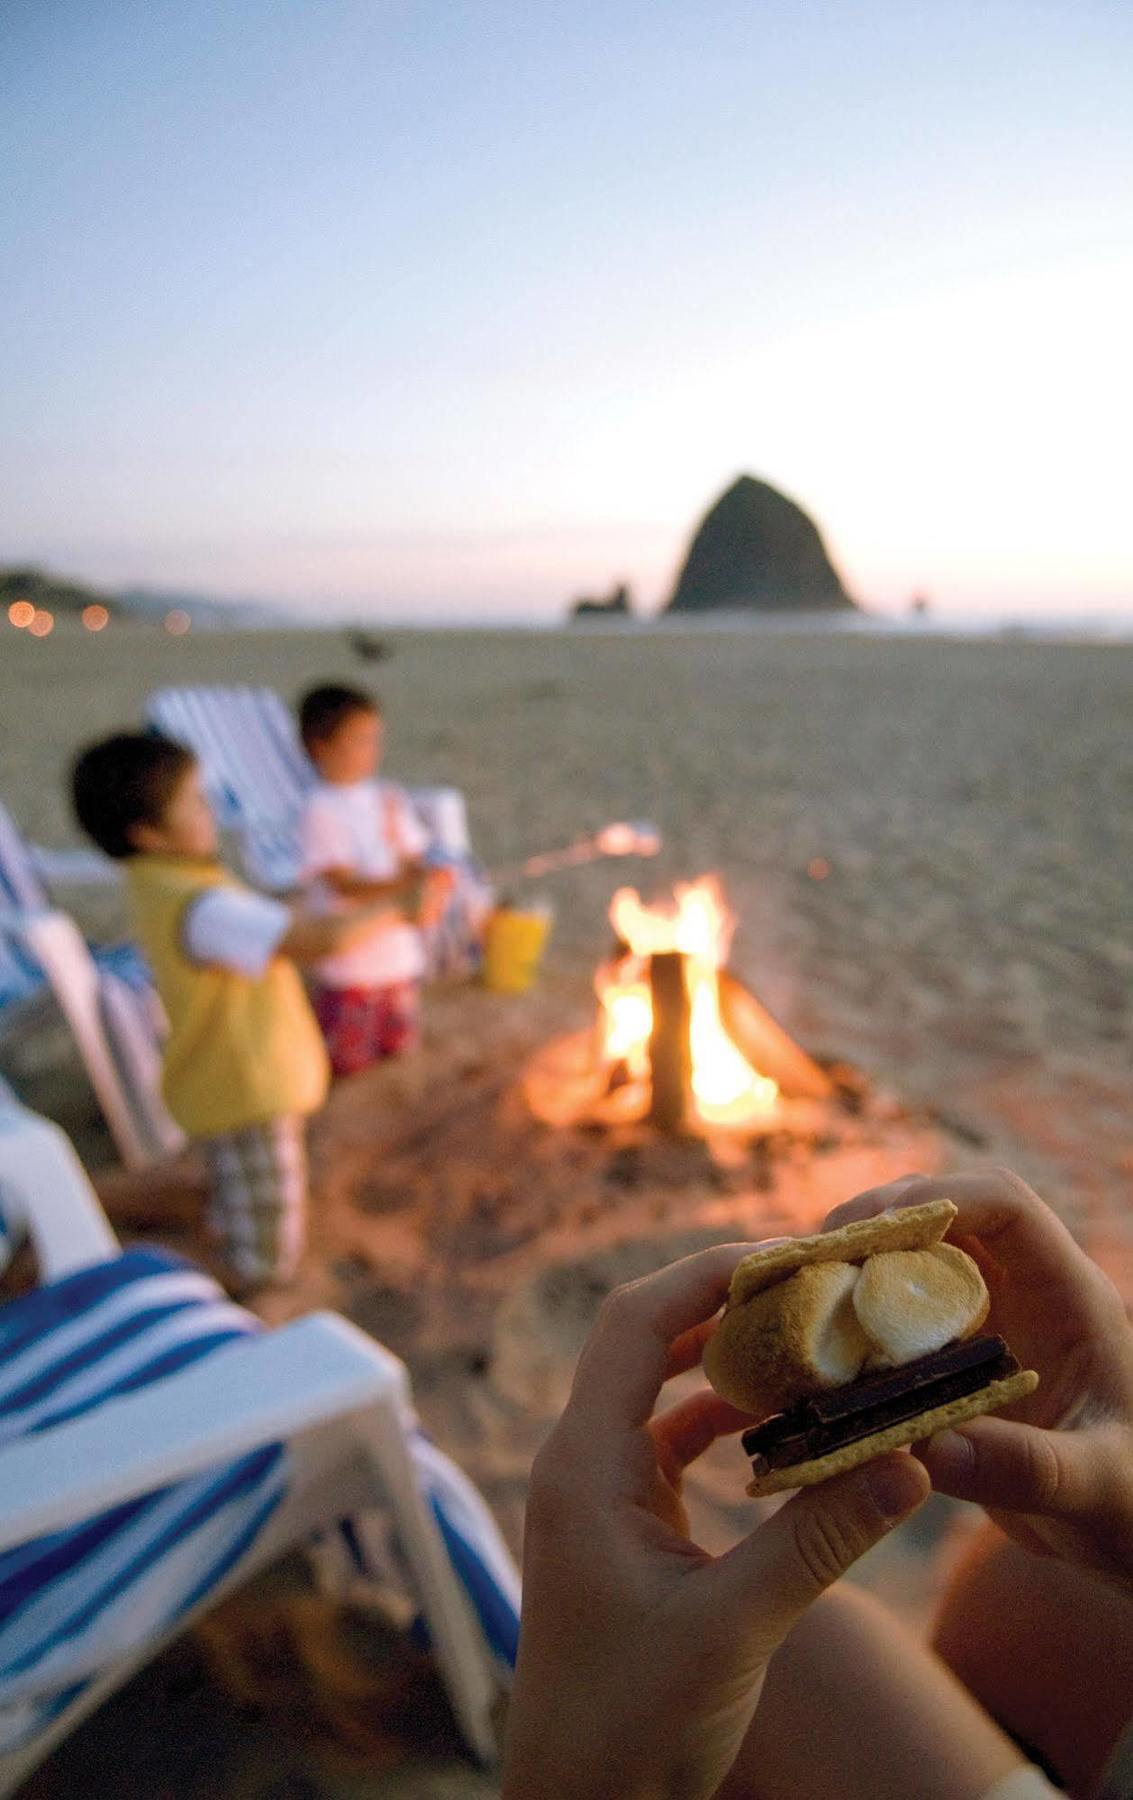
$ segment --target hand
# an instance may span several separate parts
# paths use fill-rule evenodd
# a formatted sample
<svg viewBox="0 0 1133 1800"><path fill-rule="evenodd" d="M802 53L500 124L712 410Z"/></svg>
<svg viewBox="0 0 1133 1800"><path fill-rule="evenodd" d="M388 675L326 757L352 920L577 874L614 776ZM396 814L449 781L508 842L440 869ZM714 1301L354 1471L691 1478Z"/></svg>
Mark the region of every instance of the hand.
<svg viewBox="0 0 1133 1800"><path fill-rule="evenodd" d="M916 1176L864 1193L829 1215L827 1229L892 1208L948 1197L959 1210L950 1234L974 1255L984 1273L992 1304L984 1331L1002 1336L1023 1365L1037 1370L1041 1385L1006 1418L988 1416L933 1437L919 1452L936 1490L985 1506L1003 1530L1030 1549L1091 1568L1126 1586L1133 1586L1133 1332L1114 1285L1080 1249L1062 1223L1019 1178L1003 1170L928 1180Z"/></svg>
<svg viewBox="0 0 1133 1800"><path fill-rule="evenodd" d="M426 928L436 924L443 915L455 886L455 876L449 868L428 868L420 877L420 893L417 910L417 924Z"/></svg>
<svg viewBox="0 0 1133 1800"><path fill-rule="evenodd" d="M705 1251L611 1294L583 1350L567 1407L533 1466L527 1510L522 1628L503 1783L503 1800L700 1800L714 1794L733 1763L753 1717L769 1657L813 1600L928 1495L928 1477L913 1456L891 1455L799 1495L718 1559L691 1542L680 1492L682 1471L717 1438L751 1422L706 1387L651 1419L662 1382L697 1364L736 1265L752 1246L733 1245Z"/></svg>

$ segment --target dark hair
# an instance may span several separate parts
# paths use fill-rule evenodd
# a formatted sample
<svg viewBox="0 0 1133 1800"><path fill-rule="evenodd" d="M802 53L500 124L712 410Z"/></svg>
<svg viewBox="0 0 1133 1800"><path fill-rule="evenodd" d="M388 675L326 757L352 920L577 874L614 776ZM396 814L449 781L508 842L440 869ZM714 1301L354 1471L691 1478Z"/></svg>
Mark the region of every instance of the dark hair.
<svg viewBox="0 0 1133 1800"><path fill-rule="evenodd" d="M309 690L301 699L298 713L300 734L305 746L324 741L331 737L348 717L358 713L381 715L381 705L375 696L360 689L338 684L323 684Z"/></svg>
<svg viewBox="0 0 1133 1800"><path fill-rule="evenodd" d="M120 733L93 744L79 755L72 770L72 799L78 822L99 847L112 858L123 859L136 853L136 846L130 841L130 830L138 824L159 825L177 785L197 761L191 752L181 745L156 734Z"/></svg>

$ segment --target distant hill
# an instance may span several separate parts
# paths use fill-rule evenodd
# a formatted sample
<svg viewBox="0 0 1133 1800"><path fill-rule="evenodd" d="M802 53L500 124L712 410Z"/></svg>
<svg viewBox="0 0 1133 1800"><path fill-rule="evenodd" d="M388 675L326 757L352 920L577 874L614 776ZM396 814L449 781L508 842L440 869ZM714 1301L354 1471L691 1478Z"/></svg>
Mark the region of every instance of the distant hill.
<svg viewBox="0 0 1133 1800"><path fill-rule="evenodd" d="M79 614L89 605L102 604L113 614L120 610L116 597L87 585L53 576L34 567L0 567L0 608L6 610L15 601L26 600L37 608L57 614Z"/></svg>
<svg viewBox="0 0 1133 1800"><path fill-rule="evenodd" d="M742 474L715 502L696 529L666 612L829 610L851 608L857 604L847 591L826 550L818 528L801 507L771 485Z"/></svg>
<svg viewBox="0 0 1133 1800"><path fill-rule="evenodd" d="M195 624L221 626L277 625L284 628L290 621L291 616L284 607L248 601L217 599L192 592L130 588L116 596L116 603L122 611L135 617L160 619L171 609L178 609L187 613Z"/></svg>
<svg viewBox="0 0 1133 1800"><path fill-rule="evenodd" d="M38 608L60 615L80 614L89 605L102 605L114 616L161 622L172 609L186 613L195 626L242 627L289 623L285 609L249 602L220 600L189 592L135 588L116 593L28 566L0 567L0 610L5 610L15 601L25 599Z"/></svg>

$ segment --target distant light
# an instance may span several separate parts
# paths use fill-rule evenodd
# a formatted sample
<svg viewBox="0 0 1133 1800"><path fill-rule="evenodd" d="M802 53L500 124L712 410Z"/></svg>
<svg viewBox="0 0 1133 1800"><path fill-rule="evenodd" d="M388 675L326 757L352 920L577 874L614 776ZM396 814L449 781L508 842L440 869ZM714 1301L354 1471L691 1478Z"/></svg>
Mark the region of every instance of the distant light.
<svg viewBox="0 0 1133 1800"><path fill-rule="evenodd" d="M191 619L189 614L181 609L173 609L166 614L164 622L165 629L168 634L177 637L188 635L191 628Z"/></svg>
<svg viewBox="0 0 1133 1800"><path fill-rule="evenodd" d="M9 606L8 617L11 624L17 628L22 629L29 628L36 615L36 608L26 600L16 600Z"/></svg>
<svg viewBox="0 0 1133 1800"><path fill-rule="evenodd" d="M808 863L807 874L812 880L819 881L825 880L831 874L831 865L825 858L814 858Z"/></svg>
<svg viewBox="0 0 1133 1800"><path fill-rule="evenodd" d="M90 632L95 633L100 632L108 625L110 618L109 610L101 603L91 603L84 608L81 615L83 625Z"/></svg>
<svg viewBox="0 0 1133 1800"><path fill-rule="evenodd" d="M36 609L28 626L30 634L37 638L45 638L53 631L55 622L53 615L46 610Z"/></svg>

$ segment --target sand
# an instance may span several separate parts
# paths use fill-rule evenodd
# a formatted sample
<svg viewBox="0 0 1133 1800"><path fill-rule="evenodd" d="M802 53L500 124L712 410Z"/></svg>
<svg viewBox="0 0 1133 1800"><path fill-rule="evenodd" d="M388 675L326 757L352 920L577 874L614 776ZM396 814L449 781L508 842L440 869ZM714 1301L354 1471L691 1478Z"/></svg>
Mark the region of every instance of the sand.
<svg viewBox="0 0 1133 1800"><path fill-rule="evenodd" d="M1133 1235L1127 1221L1133 1154L1133 960L1126 887L1133 854L1133 649L1018 641L977 643L748 634L385 634L391 657L376 669L357 663L342 636L297 633L167 639L149 629L117 628L96 641L69 629L40 644L3 637L0 792L28 831L50 843L74 841L60 789L71 751L88 736L137 720L149 689L175 680L263 680L289 696L320 676L377 681L390 715L390 771L408 780L453 780L465 790L478 852L499 864L617 816L652 818L666 842L655 864L582 868L540 884L557 909L555 938L539 990L516 1000L464 988L432 995L424 1053L339 1086L313 1134L315 1209L310 1262L294 1292L274 1302L274 1318L320 1303L341 1307L408 1360L424 1420L481 1483L518 1550L526 1468L557 1410L581 1336L607 1286L705 1241L804 1228L855 1188L911 1168L1004 1160L1032 1179L1133 1300ZM528 1060L552 1035L587 1022L593 964L606 946L605 908L619 878L660 882L718 869L740 920L732 966L810 1050L852 1064L868 1079L865 1108L721 1157L636 1136L552 1131L530 1119L519 1085ZM254 1726L205 1684L211 1699L192 1716L217 1736L207 1787L168 1785L171 1794L481 1795L493 1790L452 1757L415 1754L389 1774L351 1773L284 1737L257 1761ZM14 1071L30 1096L64 1098L111 1210L191 1248L199 1174L189 1157L158 1181L116 1174L60 1037ZM926 1552L958 1522L940 1508L874 1559L867 1578L908 1609L924 1613L938 1573ZM735 1446L718 1446L693 1482L693 1520L706 1543L724 1544L751 1520ZM115 929L116 897L69 895L92 931ZM150 1676L166 1708L177 1698L176 1679ZM151 1699L119 1702L135 1722L152 1703ZM63 1757L50 1792L72 1791ZM135 1792L120 1768L105 1794Z"/></svg>

